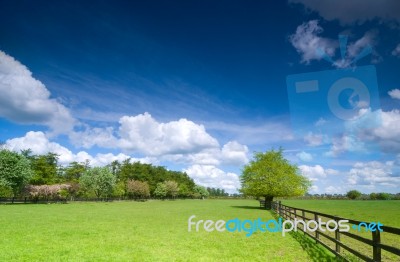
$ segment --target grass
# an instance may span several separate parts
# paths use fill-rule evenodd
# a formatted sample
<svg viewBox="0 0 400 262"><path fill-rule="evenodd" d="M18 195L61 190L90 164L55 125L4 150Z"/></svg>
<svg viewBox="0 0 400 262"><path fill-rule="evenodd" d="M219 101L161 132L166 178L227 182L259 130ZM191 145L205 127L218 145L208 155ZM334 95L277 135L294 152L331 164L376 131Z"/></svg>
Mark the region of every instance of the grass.
<svg viewBox="0 0 400 262"><path fill-rule="evenodd" d="M400 201L367 201L357 200L353 201L339 200L285 200L281 203L293 207L301 208L318 212L361 221L366 222L380 222L384 225L400 228ZM347 245L359 251L363 254L372 257L372 247L356 240L350 238L346 236L342 235L340 240ZM387 244L400 249L400 236L383 232L381 234L381 243ZM383 261L399 261L400 257L383 250L382 255ZM358 232L354 230L350 230L350 232L368 239L372 239L372 232ZM333 242L327 241L324 237L320 237L323 242L334 248ZM342 254L348 255L350 254L342 250ZM334 237L334 233L327 233L332 237ZM322 219L326 221L328 219Z"/></svg>
<svg viewBox="0 0 400 262"><path fill-rule="evenodd" d="M286 205L315 211L322 213L340 216L341 217L348 218L368 222L379 221L387 226L400 227L400 201L395 200L387 201L378 201L348 200L350 201L344 200L285 200L281 203Z"/></svg>
<svg viewBox="0 0 400 262"><path fill-rule="evenodd" d="M283 237L278 233L256 233L247 238L244 232L231 233L227 232L187 232L187 220L192 215L196 215L196 219L227 220L235 218L244 219L255 219L260 217L264 220L274 219L271 213L257 208L259 204L254 200L178 200L172 201L125 202L101 203L90 203L11 205L0 205L0 261L216 261L327 261L331 261L332 257L325 252L305 252L301 244L291 235Z"/></svg>

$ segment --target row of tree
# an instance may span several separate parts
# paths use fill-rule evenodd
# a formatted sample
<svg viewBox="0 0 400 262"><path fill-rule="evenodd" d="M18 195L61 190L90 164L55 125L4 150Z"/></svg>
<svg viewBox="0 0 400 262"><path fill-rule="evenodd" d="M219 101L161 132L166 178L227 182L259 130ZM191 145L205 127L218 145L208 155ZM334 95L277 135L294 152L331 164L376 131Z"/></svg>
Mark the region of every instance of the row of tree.
<svg viewBox="0 0 400 262"><path fill-rule="evenodd" d="M168 170L164 167L134 162L129 159L121 162L115 161L104 167L91 167L88 161L81 163L73 162L66 166L59 165L57 155L52 153L41 155L33 155L31 150L25 150L20 153L13 152L6 149L0 149L0 196L11 196L15 197L23 195L33 198L87 198L107 198L111 197L124 198L147 198L151 197L164 198L188 197L199 198L207 197L209 193L205 188L197 185L186 173Z"/></svg>

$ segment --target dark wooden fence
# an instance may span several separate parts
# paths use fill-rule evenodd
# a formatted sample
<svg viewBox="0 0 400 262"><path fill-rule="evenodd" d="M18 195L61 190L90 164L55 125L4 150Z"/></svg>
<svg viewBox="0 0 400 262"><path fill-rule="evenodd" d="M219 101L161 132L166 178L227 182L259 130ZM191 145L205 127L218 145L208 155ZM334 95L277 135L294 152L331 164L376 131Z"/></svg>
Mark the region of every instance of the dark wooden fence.
<svg viewBox="0 0 400 262"><path fill-rule="evenodd" d="M338 227L334 232L330 232L327 230L322 231L318 229L314 232L307 232L302 224L298 222L297 229L307 235L339 257L348 262L347 256L348 252L365 261L378 261L400 261L400 249L397 247L382 243L381 239L390 239L395 243L400 244L400 228L396 228L387 226L381 226L382 232L378 230L366 232L359 234L355 234L350 232L341 232ZM364 221L359 221L340 217L299 208L287 206L280 203L282 201L274 201L272 204L272 210L285 220L292 220L297 219L306 222L310 220L318 221L318 219L325 220L348 220L348 224L351 229L353 224L359 228L360 223L367 223ZM361 247L357 243L363 243L364 249L360 250L354 246ZM388 252L383 259L382 251ZM343 241L345 237L347 241ZM260 201L260 207L262 204ZM369 237L364 236L369 235Z"/></svg>

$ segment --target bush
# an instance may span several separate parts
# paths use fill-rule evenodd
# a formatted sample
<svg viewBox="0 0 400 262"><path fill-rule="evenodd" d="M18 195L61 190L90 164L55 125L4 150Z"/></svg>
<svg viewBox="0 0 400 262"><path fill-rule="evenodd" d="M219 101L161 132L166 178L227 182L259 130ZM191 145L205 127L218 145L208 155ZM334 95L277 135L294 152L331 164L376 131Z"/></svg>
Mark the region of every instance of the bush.
<svg viewBox="0 0 400 262"><path fill-rule="evenodd" d="M348 198L353 199L353 200L358 198L362 195L361 192L360 192L356 190L350 190L352 191L348 191L346 195Z"/></svg>

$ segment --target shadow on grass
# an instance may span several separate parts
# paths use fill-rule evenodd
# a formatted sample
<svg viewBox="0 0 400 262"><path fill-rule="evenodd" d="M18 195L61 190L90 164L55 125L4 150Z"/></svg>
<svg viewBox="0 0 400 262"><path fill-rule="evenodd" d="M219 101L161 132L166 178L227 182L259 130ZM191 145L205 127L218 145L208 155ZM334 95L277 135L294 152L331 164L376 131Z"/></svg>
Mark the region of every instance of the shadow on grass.
<svg viewBox="0 0 400 262"><path fill-rule="evenodd" d="M230 206L234 208L249 209L262 209L262 208L255 206Z"/></svg>
<svg viewBox="0 0 400 262"><path fill-rule="evenodd" d="M342 262L347 261L341 258L337 257L328 250L321 245L316 243L313 239L301 232L298 232L292 231L288 233L300 244L302 248L309 256L311 260L311 261L318 262ZM271 211L270 211L273 217L277 219L280 217L275 213L276 212Z"/></svg>

